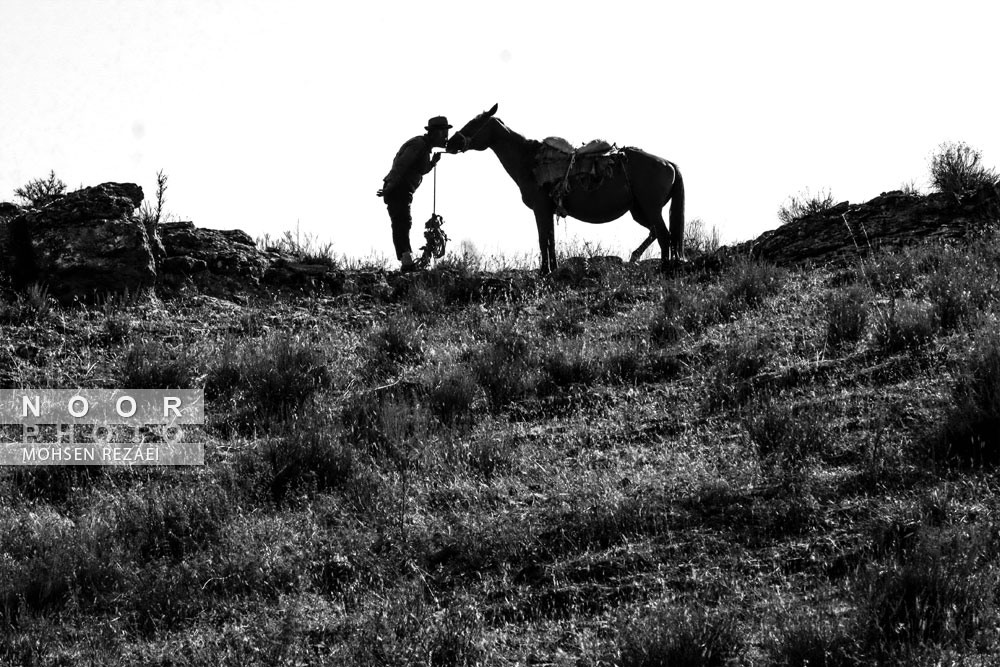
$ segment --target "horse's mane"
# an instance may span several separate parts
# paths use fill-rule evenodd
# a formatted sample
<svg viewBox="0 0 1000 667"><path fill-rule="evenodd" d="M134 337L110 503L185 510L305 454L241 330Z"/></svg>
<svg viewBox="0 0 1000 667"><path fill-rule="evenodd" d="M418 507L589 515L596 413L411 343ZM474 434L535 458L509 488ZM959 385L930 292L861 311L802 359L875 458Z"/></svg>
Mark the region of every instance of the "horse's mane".
<svg viewBox="0 0 1000 667"><path fill-rule="evenodd" d="M523 141L526 149L525 153L527 165L529 168L533 167L537 156L544 142L528 138L506 125L500 118L494 116L491 118L509 133L520 140Z"/></svg>

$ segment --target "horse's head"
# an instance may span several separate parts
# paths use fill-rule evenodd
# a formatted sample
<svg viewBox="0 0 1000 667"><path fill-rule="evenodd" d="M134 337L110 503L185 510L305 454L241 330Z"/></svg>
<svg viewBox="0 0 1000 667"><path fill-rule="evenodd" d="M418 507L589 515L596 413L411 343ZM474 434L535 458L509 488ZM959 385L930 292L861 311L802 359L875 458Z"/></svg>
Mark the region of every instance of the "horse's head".
<svg viewBox="0 0 1000 667"><path fill-rule="evenodd" d="M492 108L478 115L459 130L454 133L447 143L446 150L452 154L464 152L468 150L485 150L490 144L490 137L491 133L489 129L492 120L498 108L498 104L494 104Z"/></svg>

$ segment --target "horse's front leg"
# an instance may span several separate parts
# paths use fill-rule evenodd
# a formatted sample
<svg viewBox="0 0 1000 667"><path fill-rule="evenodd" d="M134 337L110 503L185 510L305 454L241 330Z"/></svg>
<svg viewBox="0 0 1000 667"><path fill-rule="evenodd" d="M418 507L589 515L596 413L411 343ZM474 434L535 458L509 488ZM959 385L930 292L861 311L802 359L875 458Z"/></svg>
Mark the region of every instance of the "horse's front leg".
<svg viewBox="0 0 1000 667"><path fill-rule="evenodd" d="M554 222L554 216L553 212L542 208L536 208L534 211L538 233L539 245L541 257L541 273L546 275L557 268L557 263L555 249Z"/></svg>

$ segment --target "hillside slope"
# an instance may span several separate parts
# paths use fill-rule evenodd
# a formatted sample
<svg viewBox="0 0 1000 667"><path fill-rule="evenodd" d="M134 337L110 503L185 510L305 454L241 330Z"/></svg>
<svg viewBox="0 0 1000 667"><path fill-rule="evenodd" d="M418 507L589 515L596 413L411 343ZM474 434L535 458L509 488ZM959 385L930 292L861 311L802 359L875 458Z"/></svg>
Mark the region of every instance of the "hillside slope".
<svg viewBox="0 0 1000 667"><path fill-rule="evenodd" d="M1000 342L996 336L1000 259L996 236L984 234L948 244L921 241L896 253L842 254L837 265L784 268L739 257L691 267L670 278L607 259L574 259L546 280L527 270L484 274L454 259L413 278L358 278L344 295L255 293L224 299L183 291L171 299L111 300L101 307L59 308L38 292L8 300L0 311L0 372L4 386L203 386L207 397L206 466L192 469L10 468L0 470L0 662L32 665L94 662L108 665L435 664L750 664L934 664L962 657L990 662L1000 656L999 627L996 443L989 430L1000 396ZM789 228L757 244L770 249Z"/></svg>

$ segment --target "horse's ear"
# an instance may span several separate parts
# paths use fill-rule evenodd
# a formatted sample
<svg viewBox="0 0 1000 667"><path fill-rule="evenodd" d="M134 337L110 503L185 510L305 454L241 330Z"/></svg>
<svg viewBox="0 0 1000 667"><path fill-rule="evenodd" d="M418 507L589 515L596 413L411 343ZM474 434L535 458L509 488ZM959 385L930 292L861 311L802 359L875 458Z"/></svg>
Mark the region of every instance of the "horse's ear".
<svg viewBox="0 0 1000 667"><path fill-rule="evenodd" d="M498 108L498 103L495 103L492 108L485 113L486 116L492 116L497 112Z"/></svg>

